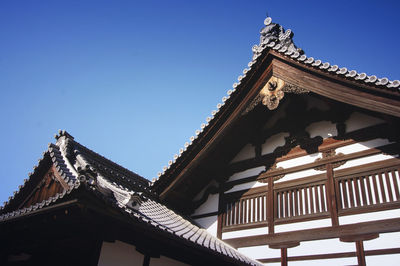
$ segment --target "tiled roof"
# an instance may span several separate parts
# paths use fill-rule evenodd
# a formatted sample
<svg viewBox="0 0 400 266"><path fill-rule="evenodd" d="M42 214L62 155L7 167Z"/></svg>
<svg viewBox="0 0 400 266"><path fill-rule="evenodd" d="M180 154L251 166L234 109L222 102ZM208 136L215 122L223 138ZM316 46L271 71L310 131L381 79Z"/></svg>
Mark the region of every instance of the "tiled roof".
<svg viewBox="0 0 400 266"><path fill-rule="evenodd" d="M268 17L264 21L265 26L260 33L260 43L252 47L253 54L252 61L248 62L248 67L244 68L243 73L238 76L238 81L233 84L233 89L229 89L226 96L223 97L221 102L216 105L217 109L211 112L211 116L207 117L206 122L201 124L200 129L195 131L195 135L190 137L189 141L184 143L184 147L179 150L179 153L174 155L172 160L169 161L167 166L163 167L162 172L158 172L158 177L152 179L153 185L156 185L158 180L162 179L165 174L175 163L190 147L195 141L205 130L230 98L235 91L240 90L246 78L256 67L263 57L268 51L273 50L290 59L330 74L373 87L386 91L400 92L400 80L394 80L392 81L385 77L379 78L374 75L368 75L363 72L358 72L355 70L349 70L345 67L340 67L337 65L332 65L328 62L324 62L321 60L306 56L302 49L296 47L292 39L294 33L289 29L285 31L283 27L278 24L272 22L272 18Z"/></svg>
<svg viewBox="0 0 400 266"><path fill-rule="evenodd" d="M79 187L84 187L88 193L93 193L108 204L121 211L121 213L130 217L134 220L158 231L162 234L167 234L183 244L192 246L217 256L221 256L235 265L262 265L256 261L247 257L187 219L166 207L157 201L157 195L151 191L149 181L94 152L75 141L73 137L62 130L56 137L56 144L50 144L48 149L44 154L44 158L49 155L58 172L70 188L48 199L25 208L4 213L0 213L0 222L10 220L59 202L67 195L71 194ZM44 164L41 159L39 165ZM34 172L31 176L38 174Z"/></svg>

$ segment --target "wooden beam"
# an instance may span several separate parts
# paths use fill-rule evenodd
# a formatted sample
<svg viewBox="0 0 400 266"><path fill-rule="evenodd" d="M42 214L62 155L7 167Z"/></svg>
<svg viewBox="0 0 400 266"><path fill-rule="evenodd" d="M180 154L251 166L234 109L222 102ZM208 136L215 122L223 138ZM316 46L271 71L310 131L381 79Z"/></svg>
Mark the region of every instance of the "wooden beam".
<svg viewBox="0 0 400 266"><path fill-rule="evenodd" d="M365 256L363 244L363 241L357 241L356 244L356 251L358 263L359 266L366 266Z"/></svg>
<svg viewBox="0 0 400 266"><path fill-rule="evenodd" d="M265 234L261 235L226 239L224 241L236 248L264 245L279 245L280 243L291 242L297 242L317 240L339 238L351 235L374 234L393 232L400 231L400 218L395 218L391 219L381 220L359 223L355 224L341 225L334 227L325 227L295 231L272 234Z"/></svg>

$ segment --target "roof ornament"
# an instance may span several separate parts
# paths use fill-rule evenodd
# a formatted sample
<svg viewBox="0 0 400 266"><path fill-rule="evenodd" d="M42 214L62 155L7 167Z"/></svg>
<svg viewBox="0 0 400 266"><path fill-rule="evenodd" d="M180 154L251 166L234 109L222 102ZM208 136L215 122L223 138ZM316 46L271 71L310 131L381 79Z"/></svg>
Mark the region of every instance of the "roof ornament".
<svg viewBox="0 0 400 266"><path fill-rule="evenodd" d="M265 28L264 26L260 32L261 36L260 37L260 41L259 45L254 45L252 49L253 53L253 59L257 58L267 46L270 47L275 47L274 49L284 50L293 53L297 52L302 55L305 52L301 49L296 47L292 39L294 33L289 29L285 31L283 27L277 23L273 23L271 17L267 17L264 21ZM278 45L278 48L275 46Z"/></svg>

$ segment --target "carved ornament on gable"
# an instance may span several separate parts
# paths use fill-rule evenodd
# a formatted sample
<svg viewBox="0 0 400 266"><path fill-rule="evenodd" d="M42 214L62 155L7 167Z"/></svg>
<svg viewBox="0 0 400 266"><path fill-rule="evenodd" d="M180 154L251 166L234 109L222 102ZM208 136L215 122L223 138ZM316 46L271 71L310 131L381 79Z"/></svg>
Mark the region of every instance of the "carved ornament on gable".
<svg viewBox="0 0 400 266"><path fill-rule="evenodd" d="M332 158L339 158L344 155L341 153L336 154L336 153L335 149L330 149L322 152L322 157L320 158L318 158L314 161L317 162L325 159ZM347 161L345 160L341 160L343 161L339 161L332 163L332 169L334 169L346 163ZM314 170L322 171L326 170L326 165L324 164L325 165L321 165L314 168Z"/></svg>

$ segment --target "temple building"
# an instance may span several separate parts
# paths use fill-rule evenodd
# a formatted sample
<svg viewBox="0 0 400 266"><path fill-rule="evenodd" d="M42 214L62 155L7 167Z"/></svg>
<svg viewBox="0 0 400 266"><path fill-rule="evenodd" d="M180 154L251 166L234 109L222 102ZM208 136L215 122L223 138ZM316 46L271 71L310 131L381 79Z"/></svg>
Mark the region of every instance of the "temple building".
<svg viewBox="0 0 400 266"><path fill-rule="evenodd" d="M0 265L60 264L111 265L367 265L396 265L400 258L400 178L399 174L400 104L400 82L365 74L309 57L294 44L292 32L275 23L268 17L264 22L259 44L254 46L252 59L222 101L180 151L152 182L114 163L80 144L67 131L60 131L28 179L0 210Z"/></svg>

